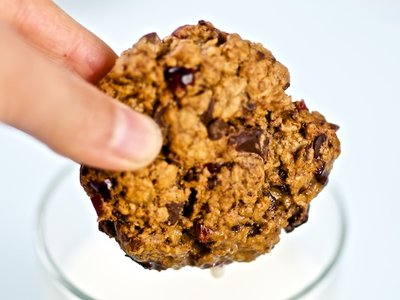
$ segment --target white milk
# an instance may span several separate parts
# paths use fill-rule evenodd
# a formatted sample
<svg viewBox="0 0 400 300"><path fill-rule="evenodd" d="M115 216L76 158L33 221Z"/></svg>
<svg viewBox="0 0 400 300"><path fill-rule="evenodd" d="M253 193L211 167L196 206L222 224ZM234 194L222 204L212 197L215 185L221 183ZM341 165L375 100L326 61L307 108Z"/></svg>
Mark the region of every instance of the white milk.
<svg viewBox="0 0 400 300"><path fill-rule="evenodd" d="M99 236L86 244L73 256L65 271L65 276L79 289L85 292L95 299L104 300L147 299L194 299L245 299L249 296L253 299L284 299L300 290L320 275L321 269L326 262L323 256L319 258L312 254L292 247L290 239L285 241L275 248L272 253L263 256L251 263L235 263L224 267L224 269L204 270L189 267L179 270L168 270L160 272L152 270L146 270L125 256L116 243L105 236ZM66 295L61 298L53 292L45 299L72 299L80 299L70 295ZM317 299L321 296L313 297L306 299Z"/></svg>

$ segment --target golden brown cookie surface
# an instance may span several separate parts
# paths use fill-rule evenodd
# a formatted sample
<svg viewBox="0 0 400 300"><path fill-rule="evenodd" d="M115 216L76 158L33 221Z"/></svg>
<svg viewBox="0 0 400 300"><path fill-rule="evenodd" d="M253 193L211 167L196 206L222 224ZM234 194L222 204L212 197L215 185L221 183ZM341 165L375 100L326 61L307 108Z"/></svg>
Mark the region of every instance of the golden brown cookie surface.
<svg viewBox="0 0 400 300"><path fill-rule="evenodd" d="M334 160L340 154L340 145L335 133L337 126L327 122L321 114L309 111L303 101L292 102L285 90L289 85L289 74L286 68L275 59L270 52L260 45L242 39L236 34L227 34L216 29L209 23L200 20L198 25L180 27L170 36L162 40L154 33L145 36L118 59L113 69L99 84L100 89L136 110L152 116L162 128L164 142L161 154L150 166L135 172L111 172L81 167L81 183L92 200L98 214L100 229L117 240L123 250L133 259L145 267L153 269L178 268L188 265L207 267L238 261L250 261L271 250L278 241L281 228L289 232L307 220L309 204L325 185Z"/></svg>

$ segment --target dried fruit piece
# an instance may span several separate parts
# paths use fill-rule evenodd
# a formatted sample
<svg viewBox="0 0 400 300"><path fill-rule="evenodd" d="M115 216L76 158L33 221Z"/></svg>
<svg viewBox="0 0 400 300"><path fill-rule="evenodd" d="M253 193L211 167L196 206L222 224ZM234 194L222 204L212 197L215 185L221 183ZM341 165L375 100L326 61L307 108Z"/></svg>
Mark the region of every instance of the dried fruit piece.
<svg viewBox="0 0 400 300"><path fill-rule="evenodd" d="M164 73L164 76L167 83L168 87L172 92L176 92L179 89L185 89L186 85L191 85L193 84L195 79L194 76L194 72L192 69L188 69L183 67L170 67L172 68L167 68Z"/></svg>
<svg viewBox="0 0 400 300"><path fill-rule="evenodd" d="M213 230L205 226L204 224L197 220L194 224L194 230L197 241L201 243L202 244L207 244L211 242L211 236L213 232Z"/></svg>

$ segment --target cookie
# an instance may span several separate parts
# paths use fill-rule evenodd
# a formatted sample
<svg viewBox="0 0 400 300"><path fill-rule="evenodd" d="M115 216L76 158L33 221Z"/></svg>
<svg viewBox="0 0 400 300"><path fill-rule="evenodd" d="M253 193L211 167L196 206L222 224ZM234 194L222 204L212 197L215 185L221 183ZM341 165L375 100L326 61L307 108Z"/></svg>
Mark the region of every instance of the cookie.
<svg viewBox="0 0 400 300"><path fill-rule="evenodd" d="M287 68L277 61L270 51L259 44L242 39L239 35L222 32L208 22L200 21L197 25L180 27L162 41L154 32L144 36L133 47L122 54L113 68L98 85L101 90L135 110L153 117L163 132L163 148L155 161L147 167L135 172L114 172L81 166L81 184L91 199L98 215L99 229L116 240L128 256L146 268L159 270L189 266L207 268L236 261L248 262L269 251L278 243L282 229L290 232L307 221L310 202L325 186L334 161L340 153L340 144L336 134L338 126L327 122L319 112L309 112L304 100L294 101L284 92L289 86L289 74Z"/></svg>

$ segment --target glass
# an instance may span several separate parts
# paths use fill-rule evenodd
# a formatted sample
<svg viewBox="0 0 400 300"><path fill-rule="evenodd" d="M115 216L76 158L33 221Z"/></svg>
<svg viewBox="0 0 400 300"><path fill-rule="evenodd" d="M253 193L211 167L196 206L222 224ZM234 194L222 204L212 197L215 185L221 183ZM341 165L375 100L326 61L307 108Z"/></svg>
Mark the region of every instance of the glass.
<svg viewBox="0 0 400 300"><path fill-rule="evenodd" d="M160 272L145 270L125 256L116 242L97 230L97 217L89 199L79 184L79 168L75 166L62 171L49 186L39 208L37 219L37 248L41 264L44 299L86 299L109 300L132 299L247 299L328 299L334 294L334 279L338 272L338 267L346 236L346 221L341 196L335 187L328 186L311 205L309 221L289 234L282 233L280 242L271 252L250 263L234 263L221 269L205 270L190 267L179 270L169 270Z"/></svg>

